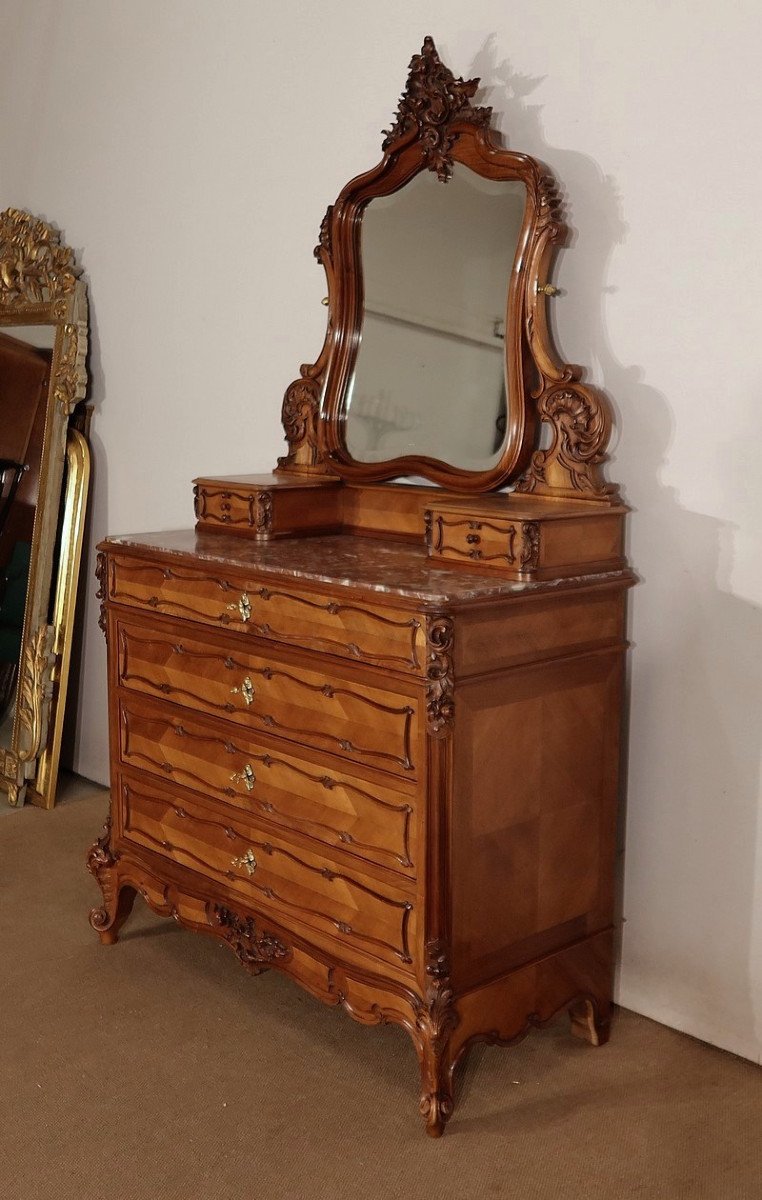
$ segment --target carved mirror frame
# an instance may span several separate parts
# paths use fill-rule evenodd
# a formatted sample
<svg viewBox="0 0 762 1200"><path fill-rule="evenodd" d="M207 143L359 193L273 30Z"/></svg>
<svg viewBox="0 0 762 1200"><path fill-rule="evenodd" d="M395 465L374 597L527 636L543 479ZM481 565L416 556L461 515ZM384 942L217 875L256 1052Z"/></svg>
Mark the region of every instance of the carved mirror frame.
<svg viewBox="0 0 762 1200"><path fill-rule="evenodd" d="M12 207L0 214L0 327L51 325L55 330L24 617L11 749L0 750L0 789L6 791L11 804L20 804L43 762L46 792L50 787L51 767L58 762L58 749L50 744L51 705L55 690L62 709L71 633L71 596L76 580L89 461L88 450L81 435L70 429L71 418L86 388L87 306L84 282L79 280L72 250L60 242L58 233L47 223ZM63 481L68 452L70 473L66 492L77 509L78 526L72 530L71 515L60 528ZM53 719L60 740L60 716L57 711ZM60 561L55 554L60 532L61 544ZM58 591L52 593L58 567Z"/></svg>
<svg viewBox="0 0 762 1200"><path fill-rule="evenodd" d="M492 123L492 109L470 104L480 81L457 79L441 61L431 38L426 37L420 54L414 56L392 129L384 134L382 162L346 185L323 219L315 255L325 269L328 286L328 322L324 345L316 363L302 365L300 376L285 393L282 417L289 452L278 463L278 471L302 474L335 474L349 483L362 484L416 475L459 492L484 492L510 485L523 492L614 502L617 489L604 481L601 469L612 423L607 398L581 382L582 369L562 362L552 346L546 311L546 300L558 290L547 282L554 253L567 237L558 188L547 167L531 156L504 148ZM505 439L498 463L484 471L471 471L422 455L401 456L382 462L358 462L350 456L345 441L346 400L361 337L363 318L361 235L363 210L373 198L393 194L423 170L434 171L445 184L459 162L488 180L523 181L526 191L524 218L508 286L505 349L507 414ZM539 445L541 423L551 426L543 448Z"/></svg>

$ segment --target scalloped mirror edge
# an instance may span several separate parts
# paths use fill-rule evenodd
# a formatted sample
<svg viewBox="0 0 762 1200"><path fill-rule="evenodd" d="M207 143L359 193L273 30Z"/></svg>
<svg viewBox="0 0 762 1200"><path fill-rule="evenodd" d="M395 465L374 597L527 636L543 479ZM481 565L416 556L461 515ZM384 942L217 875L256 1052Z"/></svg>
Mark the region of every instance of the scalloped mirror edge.
<svg viewBox="0 0 762 1200"><path fill-rule="evenodd" d="M485 492L511 486L518 492L553 498L619 503L618 489L606 481L602 470L611 430L611 407L605 394L582 382L582 368L563 363L552 345L545 303L557 290L548 282L554 253L567 237L559 193L553 176L543 164L529 155L505 149L492 123L492 108L471 105L480 80L456 78L440 59L432 38L426 37L420 54L414 56L391 130L385 131L381 163L348 183L322 220L315 256L325 269L328 287L328 317L325 341L316 363L302 365L299 378L286 389L281 415L288 449L275 468L280 474L336 476L348 483L364 484L414 475L459 492ZM358 269L362 210L376 196L391 194L424 169L446 181L457 161L489 179L522 180L527 190L526 216L511 278L504 353L514 369L507 371L507 413L505 441L498 463L484 471L468 471L438 459L415 455L368 463L355 461L347 452L344 428L347 394L363 318L362 283Z"/></svg>

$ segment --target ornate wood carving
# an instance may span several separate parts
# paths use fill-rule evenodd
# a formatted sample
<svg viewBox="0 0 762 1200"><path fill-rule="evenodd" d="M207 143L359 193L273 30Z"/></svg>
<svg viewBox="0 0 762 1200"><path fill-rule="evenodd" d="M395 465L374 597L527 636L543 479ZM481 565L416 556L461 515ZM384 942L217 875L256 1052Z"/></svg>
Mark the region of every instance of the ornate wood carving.
<svg viewBox="0 0 762 1200"><path fill-rule="evenodd" d="M539 522L525 522L522 526L522 541L520 555L520 563L522 571L531 571L538 568L541 539L541 528Z"/></svg>
<svg viewBox="0 0 762 1200"><path fill-rule="evenodd" d="M288 959L292 952L285 944L273 935L265 932L259 933L253 917L249 916L243 917L224 905L214 904L212 908L213 923L221 929L223 937L233 950L240 963L253 974L259 974L275 962Z"/></svg>
<svg viewBox="0 0 762 1200"><path fill-rule="evenodd" d="M443 615L427 618L426 627L426 708L428 729L431 734L438 735L450 728L454 719L454 675L453 658L454 624L451 617Z"/></svg>
<svg viewBox="0 0 762 1200"><path fill-rule="evenodd" d="M254 524L257 535L264 537L269 536L272 528L272 510L273 504L271 491L261 491L256 493Z"/></svg>
<svg viewBox="0 0 762 1200"><path fill-rule="evenodd" d="M106 554L102 551L97 551L95 573L98 584L96 598L100 603L100 610L98 622L99 627L105 636L107 632L107 612L106 605L108 598L108 560Z"/></svg>
<svg viewBox="0 0 762 1200"><path fill-rule="evenodd" d="M445 947L440 940L431 940L426 947L426 975L429 980L422 999L418 1003L416 1015L416 1028L420 1035L422 1044L422 1092L420 1102L420 1111L426 1123L427 1134L440 1137L453 1110L451 1067L452 1063L449 1053L450 1038L458 1023L458 1016L454 1001L454 994L449 975L449 967Z"/></svg>
<svg viewBox="0 0 762 1200"><path fill-rule="evenodd" d="M604 394L577 383L560 387L551 386L541 394L537 404L538 417L550 425L552 432L552 441L548 449L534 451L529 467L515 485L518 492L610 501L618 500L617 488L605 481L602 470L611 429L611 407Z"/></svg>
<svg viewBox="0 0 762 1200"><path fill-rule="evenodd" d="M389 150L395 142L415 130L421 142L425 161L429 170L435 171L439 179L445 183L451 176L453 166L452 151L454 136L451 127L458 122L467 122L483 129L489 129L492 111L490 107L474 107L470 102L477 90L480 80L476 78L468 81L458 78L441 62L432 38L426 36L420 53L412 58L405 91L400 98L394 123L390 131L384 131L383 150Z"/></svg>
<svg viewBox="0 0 762 1200"><path fill-rule="evenodd" d="M79 271L75 266L73 252L69 247L60 244L59 235L50 225L26 212L10 208L0 214L0 307L14 307L26 304L50 303L69 296L74 292Z"/></svg>

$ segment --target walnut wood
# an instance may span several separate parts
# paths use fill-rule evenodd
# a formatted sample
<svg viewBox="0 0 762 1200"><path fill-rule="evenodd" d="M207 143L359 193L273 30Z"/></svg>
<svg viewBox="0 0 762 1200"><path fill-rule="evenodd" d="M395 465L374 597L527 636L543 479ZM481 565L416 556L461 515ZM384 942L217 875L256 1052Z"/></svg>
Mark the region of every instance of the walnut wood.
<svg viewBox="0 0 762 1200"><path fill-rule="evenodd" d="M426 38L420 55L415 55L393 127L384 137L381 163L350 181L324 216L315 255L327 273L328 321L323 348L316 364L302 366L299 379L289 386L283 405L283 424L289 451L278 469L299 473L334 473L351 482L365 482L417 475L462 492L485 492L515 481L523 492L605 503L616 502L616 488L603 479L602 468L611 428L610 403L603 394L580 382L582 369L562 362L553 348L547 319L545 290L554 252L567 238L559 191L549 169L531 156L504 148L491 123L491 109L470 104L480 80L458 80L439 58L432 39ZM344 434L347 398L360 342L363 320L362 213L370 201L400 189L422 170L434 170L442 181L448 180L456 161L488 180L521 181L526 187L525 214L507 290L505 354L507 411L505 440L499 460L490 470L470 471L431 457L411 455L377 463L359 463L348 454ZM539 450L540 425L550 426L550 448Z"/></svg>
<svg viewBox="0 0 762 1200"><path fill-rule="evenodd" d="M322 354L287 391L282 413L289 449L274 475L195 480L196 530L109 539L98 548L98 596L108 645L111 811L87 859L103 895L90 920L104 944L114 944L138 892L154 911L226 943L251 974L277 968L324 1003L340 1006L362 1024L396 1023L409 1032L422 1076L419 1106L428 1135L439 1137L454 1110L453 1072L476 1041L509 1045L566 1008L575 1034L598 1046L608 1037L613 966L614 866L626 593L635 578L623 559L624 508L600 473L609 427L609 409L551 350L540 283L563 231L554 183L535 160L500 148L489 128L489 111L471 106L477 82L454 79L428 39L412 70L379 167L351 183L323 220L317 254L329 277L329 320ZM525 225L511 285L507 353L518 388L509 397L508 437L499 468L480 477L412 457L367 468L348 460L341 437L342 404L362 313L358 217L371 196L402 186L420 168L446 177L456 161L492 178L522 178L529 189ZM373 479L414 470L448 488L380 485ZM538 418L552 426L549 447L540 451L535 436ZM518 487L510 494L484 494L509 477Z"/></svg>

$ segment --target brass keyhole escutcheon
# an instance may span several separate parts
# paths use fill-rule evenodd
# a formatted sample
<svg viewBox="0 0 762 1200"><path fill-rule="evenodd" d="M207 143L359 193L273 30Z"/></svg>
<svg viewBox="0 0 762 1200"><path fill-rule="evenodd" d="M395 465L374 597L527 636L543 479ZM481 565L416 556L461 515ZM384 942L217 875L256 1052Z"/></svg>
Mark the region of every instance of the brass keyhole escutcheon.
<svg viewBox="0 0 762 1200"><path fill-rule="evenodd" d="M238 602L228 605L228 610L235 611L237 610L243 623L248 622L251 616L252 610L250 601L247 593L243 592Z"/></svg>
<svg viewBox="0 0 762 1200"><path fill-rule="evenodd" d="M257 868L257 861L252 849L250 848L241 856L232 860L231 865L235 868L245 868L250 877Z"/></svg>
<svg viewBox="0 0 762 1200"><path fill-rule="evenodd" d="M248 791L252 791L256 781L256 777L252 767L247 763L239 773L234 773L230 778L232 782L239 783L243 783Z"/></svg>
<svg viewBox="0 0 762 1200"><path fill-rule="evenodd" d="M245 677L240 687L235 687L231 689L231 694L235 695L240 694L247 706L253 702L255 693L253 683L250 677Z"/></svg>

